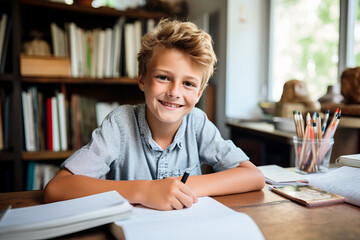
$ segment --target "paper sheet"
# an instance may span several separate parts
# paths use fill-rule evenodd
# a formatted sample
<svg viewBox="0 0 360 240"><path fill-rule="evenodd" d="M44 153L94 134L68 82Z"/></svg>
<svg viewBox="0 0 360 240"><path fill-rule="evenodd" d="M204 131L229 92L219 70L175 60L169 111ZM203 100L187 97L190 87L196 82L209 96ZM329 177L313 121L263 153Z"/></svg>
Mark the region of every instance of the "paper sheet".
<svg viewBox="0 0 360 240"><path fill-rule="evenodd" d="M275 165L267 165L263 166L259 166L258 169L263 173L265 177L277 182L292 181L300 180L305 179L305 176L301 174L291 171L279 166Z"/></svg>

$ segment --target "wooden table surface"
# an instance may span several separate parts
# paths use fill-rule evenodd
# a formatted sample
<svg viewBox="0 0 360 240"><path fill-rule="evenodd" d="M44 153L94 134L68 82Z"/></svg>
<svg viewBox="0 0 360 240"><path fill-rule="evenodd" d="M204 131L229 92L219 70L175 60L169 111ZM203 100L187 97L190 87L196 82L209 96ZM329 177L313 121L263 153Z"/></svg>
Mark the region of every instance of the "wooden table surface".
<svg viewBox="0 0 360 240"><path fill-rule="evenodd" d="M235 210L249 215L257 224L267 240L276 239L276 240L287 239L293 240L302 239L360 239L360 207L344 203L310 208L300 205L271 192L265 187L262 191L258 191L246 193L214 197L214 199ZM36 191L31 191L4 193L0 193L0 209L4 209L9 205L15 208L43 204L43 192L40 190ZM106 226L100 227L57 238L58 239L114 239L107 230Z"/></svg>

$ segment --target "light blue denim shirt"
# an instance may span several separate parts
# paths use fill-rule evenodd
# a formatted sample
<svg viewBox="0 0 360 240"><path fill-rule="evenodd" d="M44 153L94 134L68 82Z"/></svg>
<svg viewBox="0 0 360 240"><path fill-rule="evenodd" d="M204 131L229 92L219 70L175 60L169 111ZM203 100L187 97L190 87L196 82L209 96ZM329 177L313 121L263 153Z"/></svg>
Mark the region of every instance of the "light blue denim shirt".
<svg viewBox="0 0 360 240"><path fill-rule="evenodd" d="M201 175L201 164L205 163L213 167L214 171L220 171L236 167L242 162L249 159L242 150L234 145L232 141L223 139L217 129L202 110L195 108L184 118L171 144L164 150L153 140L145 115L145 104L135 105L125 105L118 107L108 115L99 128L95 129L92 134L92 140L69 157L62 165L74 174L84 175L97 178L103 178L117 180L151 180L183 175L186 170L192 175Z"/></svg>

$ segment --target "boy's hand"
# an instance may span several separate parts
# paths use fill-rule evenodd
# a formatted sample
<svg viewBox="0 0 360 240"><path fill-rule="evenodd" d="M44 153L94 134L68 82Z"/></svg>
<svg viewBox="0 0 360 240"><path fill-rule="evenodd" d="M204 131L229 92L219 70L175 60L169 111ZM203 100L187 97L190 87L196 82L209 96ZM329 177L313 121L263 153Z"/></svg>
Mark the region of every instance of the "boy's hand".
<svg viewBox="0 0 360 240"><path fill-rule="evenodd" d="M177 178L165 178L167 179L149 181L144 190L144 200L141 204L148 207L160 210L167 210L182 209L186 207L191 207L193 203L197 203L197 197L193 193L191 189L183 183Z"/></svg>

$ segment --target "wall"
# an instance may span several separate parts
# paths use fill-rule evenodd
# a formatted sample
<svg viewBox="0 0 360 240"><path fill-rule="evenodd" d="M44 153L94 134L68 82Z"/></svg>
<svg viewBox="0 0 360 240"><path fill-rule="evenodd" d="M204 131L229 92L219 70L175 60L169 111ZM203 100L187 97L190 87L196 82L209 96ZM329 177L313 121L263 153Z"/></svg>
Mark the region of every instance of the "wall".
<svg viewBox="0 0 360 240"><path fill-rule="evenodd" d="M226 41L227 1L223 0L198 0L194 1L190 0L187 0L189 8L189 20L194 22L200 25L199 20L203 18L204 15L215 16L218 20L216 24L218 26L209 26L209 28L216 27L217 32L216 36L212 36L214 41L214 49L218 59L218 61L212 81L216 85L216 90L215 123L224 138L227 139L229 138L229 130L226 126L225 103L226 69Z"/></svg>
<svg viewBox="0 0 360 240"><path fill-rule="evenodd" d="M270 5L268 1L258 0L228 0L227 15L227 39L226 94L226 116L232 118L244 118L255 117L259 115L260 111L257 105L260 100L266 100L267 96L267 85L268 67L267 63L268 55L268 28L269 24L268 20L269 8Z"/></svg>
<svg viewBox="0 0 360 240"><path fill-rule="evenodd" d="M215 52L218 58L218 62L213 80L216 86L216 124L224 138L229 138L229 130L226 126L226 118L244 118L255 117L260 114L260 110L257 106L258 102L267 99L268 64L269 28L269 23L270 1L256 0L197 0L195 1L187 0L189 8L189 20L198 23L200 18L205 14L218 14L218 32L217 36L213 36Z"/></svg>

